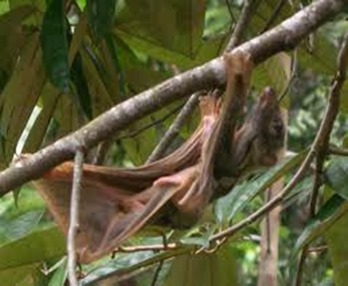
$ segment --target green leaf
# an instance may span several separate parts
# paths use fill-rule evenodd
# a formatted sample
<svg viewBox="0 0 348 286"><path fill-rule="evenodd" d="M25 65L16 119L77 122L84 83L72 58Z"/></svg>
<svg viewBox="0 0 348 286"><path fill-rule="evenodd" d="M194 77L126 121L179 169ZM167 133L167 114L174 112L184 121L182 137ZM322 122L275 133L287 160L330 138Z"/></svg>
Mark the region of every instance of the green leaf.
<svg viewBox="0 0 348 286"><path fill-rule="evenodd" d="M68 58L67 26L67 22L65 18L65 14L64 5L65 1L61 0L51 0L48 5L47 9L44 16L41 35L41 44L43 52L43 59L45 68L49 78L55 87L64 93L68 93L69 89L70 78Z"/></svg>
<svg viewBox="0 0 348 286"><path fill-rule="evenodd" d="M329 40L325 34L319 31L309 37L300 47L298 55L298 60L300 64L303 68L310 68L316 72L328 75L334 74L336 67L336 60L337 50L333 44Z"/></svg>
<svg viewBox="0 0 348 286"><path fill-rule="evenodd" d="M338 220L325 234L325 236L332 265L334 277L334 281L336 286L345 286L348 279L347 265L348 249L347 239L348 235L348 216L346 212L343 217Z"/></svg>
<svg viewBox="0 0 348 286"><path fill-rule="evenodd" d="M34 11L34 7L27 5L23 5L8 12L0 16L0 55L1 53L0 62L0 70L4 69L5 72L9 72L10 67L13 62L15 56L17 56L21 46L24 42L26 38L21 27L23 20L30 16Z"/></svg>
<svg viewBox="0 0 348 286"><path fill-rule="evenodd" d="M221 224L225 224L232 220L238 211L239 211L245 206L259 193L267 189L267 188L292 169L301 163L307 153L307 150L279 164L272 168L264 174L248 182L244 182L241 184L234 187L230 193L224 197L220 198L216 203L214 208L215 214L217 221Z"/></svg>
<svg viewBox="0 0 348 286"><path fill-rule="evenodd" d="M238 267L236 260L235 249L229 244L225 244L216 252L211 254L183 255L174 259L170 270L165 281L164 286L171 286L178 285L187 286L192 285L209 286L213 286L217 285L221 286L234 285L238 285L237 279Z"/></svg>
<svg viewBox="0 0 348 286"><path fill-rule="evenodd" d="M63 255L65 252L65 240L62 233L60 233L56 227L53 227L36 231L26 236L14 241L0 245L0 280L3 285L32 285L25 279L27 279L34 275L39 264L50 259L56 258Z"/></svg>
<svg viewBox="0 0 348 286"><path fill-rule="evenodd" d="M123 9L118 13L114 32L126 38L133 38L134 42L138 40L144 44L149 43L158 47L162 47L170 51L175 51L191 58L195 57L201 44L201 38L203 33L204 25L205 1L201 0L155 1L157 0L127 0ZM138 48L135 44L133 47Z"/></svg>
<svg viewBox="0 0 348 286"><path fill-rule="evenodd" d="M71 75L72 81L74 84L76 91L77 100L75 101L79 102L81 109L85 115L89 120L92 120L93 116L92 111L92 105L91 96L89 92L87 81L83 71L82 62L82 58L80 54L78 53L75 57L73 62L72 64Z"/></svg>
<svg viewBox="0 0 348 286"><path fill-rule="evenodd" d="M306 245L312 241L316 238L322 235L340 218L348 211L348 202L340 196L335 194L322 206L318 212L310 221L301 234L297 240L292 253L292 257L295 258L299 251Z"/></svg>
<svg viewBox="0 0 348 286"><path fill-rule="evenodd" d="M30 286L35 286L32 280L27 278L32 275L35 271L38 265L34 264L30 264L28 265L19 266L17 267L8 269L1 271L0 269L0 280L2 285L7 285Z"/></svg>
<svg viewBox="0 0 348 286"><path fill-rule="evenodd" d="M67 259L68 258L64 257L56 264L57 268L51 278L48 284L48 286L64 286L67 276Z"/></svg>
<svg viewBox="0 0 348 286"><path fill-rule="evenodd" d="M30 232L37 227L38 224L43 214L43 210L35 210L37 211L33 211L27 212L21 215L14 219L4 222L0 222L0 235L5 236L6 236L7 240L12 241L21 237Z"/></svg>
<svg viewBox="0 0 348 286"><path fill-rule="evenodd" d="M348 200L348 187L347 189L348 183L348 158L344 157L334 156L325 172L325 181L330 187L330 188L343 197L347 200Z"/></svg>
<svg viewBox="0 0 348 286"><path fill-rule="evenodd" d="M86 265L86 271L90 274L80 281L82 285L95 285L95 283L102 283L106 285L110 284L113 285L121 279L125 275L152 265L161 261L163 261L174 256L180 255L189 252L190 248L186 248L182 247L182 248L170 251L158 252L148 251L144 251L132 253L117 253L115 259L111 260L108 258L99 263L98 268L95 267L95 265ZM149 284L141 283L145 285L151 285Z"/></svg>
<svg viewBox="0 0 348 286"><path fill-rule="evenodd" d="M276 55L272 57L257 67L256 71L253 75L253 82L258 90L262 90L266 86L272 86L275 90L278 95L281 95L287 87L290 79L291 67L291 59L289 55L283 52ZM288 106L288 102L287 104L283 104L283 106Z"/></svg>
<svg viewBox="0 0 348 286"><path fill-rule="evenodd" d="M41 52L39 48L39 43L38 34L34 33L27 40L21 51L16 67L12 74L10 79L1 94L1 106L2 110L1 123L1 129L5 137L5 153L1 161L7 161L11 160L19 139L23 131L24 130L41 93L44 83L45 78L43 69Z"/></svg>
<svg viewBox="0 0 348 286"><path fill-rule="evenodd" d="M65 251L65 239L63 234L55 227L51 227L46 229L36 231L26 236L11 242L0 245L0 271L6 270L21 266L37 263L64 255Z"/></svg>
<svg viewBox="0 0 348 286"><path fill-rule="evenodd" d="M103 39L110 32L112 27L115 9L115 6L117 2L116 0L87 0L87 11L88 19L90 26L97 41Z"/></svg>

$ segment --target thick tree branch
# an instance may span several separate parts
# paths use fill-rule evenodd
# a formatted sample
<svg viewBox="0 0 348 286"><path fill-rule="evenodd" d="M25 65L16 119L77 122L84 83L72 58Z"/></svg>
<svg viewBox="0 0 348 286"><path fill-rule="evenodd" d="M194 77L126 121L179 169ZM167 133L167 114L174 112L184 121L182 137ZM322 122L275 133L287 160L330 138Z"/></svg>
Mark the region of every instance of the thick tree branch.
<svg viewBox="0 0 348 286"><path fill-rule="evenodd" d="M30 180L39 178L44 172L64 161L72 158L79 147L89 148L106 139L116 132L144 116L171 102L200 90L225 84L225 75L223 62L221 56L203 65L176 76L112 108L72 134L61 139L34 154L29 158L18 162L13 166L0 173L0 194L4 194ZM255 64L260 63L278 52L292 49L307 35L313 31L326 21L338 14L348 2L347 0L317 0L276 27L238 47L242 51L250 54Z"/></svg>

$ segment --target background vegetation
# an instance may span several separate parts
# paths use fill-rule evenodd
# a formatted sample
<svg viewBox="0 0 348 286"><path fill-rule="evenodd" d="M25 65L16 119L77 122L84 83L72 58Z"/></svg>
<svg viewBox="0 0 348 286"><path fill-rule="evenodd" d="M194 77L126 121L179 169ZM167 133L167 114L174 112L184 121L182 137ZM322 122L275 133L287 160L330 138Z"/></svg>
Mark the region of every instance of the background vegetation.
<svg viewBox="0 0 348 286"><path fill-rule="evenodd" d="M229 40L245 3L238 0L178 0L166 1L144 0L94 0L90 1L0 0L0 165L3 170L9 165L15 154L32 153L77 129L120 102L179 73L204 63L221 54ZM171 251L137 251L131 247L162 243L162 237L152 230L144 231L127 242L128 249L81 268L81 284L87 285L257 285L260 250L260 235L259 224L252 224L220 247L218 251L190 256L185 246L208 250L208 238L211 234L249 215L263 204L261 193L283 174L288 182L314 140L328 102L329 88L336 69L336 59L340 44L348 27L347 14L343 12L309 36L291 52L277 54L257 67L253 74L250 101L254 100L262 87L269 85L286 96L281 100L289 115L288 150L293 152L282 164L255 176L250 180L239 184L230 194L214 203L213 209L206 220L187 231L165 230L168 241L180 241L184 247ZM346 285L348 250L345 240L348 234L347 198L348 174L348 160L344 155L348 147L347 126L348 99L345 84L341 95L340 112L333 129L330 144L340 149L341 156L330 154L325 160L315 216L310 215L310 198L316 170L311 168L284 200L279 237L279 258L277 278L280 285L287 285L296 275L300 252L304 248L307 257L304 264L299 264L303 271L302 285L335 285ZM41 198L28 184L0 199L0 280L3 285L66 285L65 240L52 221ZM132 166L144 163L168 128L185 101L181 100L166 106L136 122L100 146L104 165ZM250 19L241 40L246 41L275 26L298 11L310 1L257 0L252 2ZM172 150L187 138L198 122L197 112L192 112L168 151ZM89 161L93 161L99 153L91 149Z"/></svg>

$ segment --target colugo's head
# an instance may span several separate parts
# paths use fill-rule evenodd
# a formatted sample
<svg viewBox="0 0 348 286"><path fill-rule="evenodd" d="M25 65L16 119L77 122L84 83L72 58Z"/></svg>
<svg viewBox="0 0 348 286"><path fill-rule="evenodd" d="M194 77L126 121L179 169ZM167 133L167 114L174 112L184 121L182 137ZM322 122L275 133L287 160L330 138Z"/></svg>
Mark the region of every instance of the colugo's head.
<svg viewBox="0 0 348 286"><path fill-rule="evenodd" d="M253 151L254 162L263 166L273 166L278 160L279 151L283 148L285 139L285 124L275 91L271 87L266 87L262 92L258 100L253 109L249 120L251 121L252 128L256 131L255 135L255 139L252 145Z"/></svg>

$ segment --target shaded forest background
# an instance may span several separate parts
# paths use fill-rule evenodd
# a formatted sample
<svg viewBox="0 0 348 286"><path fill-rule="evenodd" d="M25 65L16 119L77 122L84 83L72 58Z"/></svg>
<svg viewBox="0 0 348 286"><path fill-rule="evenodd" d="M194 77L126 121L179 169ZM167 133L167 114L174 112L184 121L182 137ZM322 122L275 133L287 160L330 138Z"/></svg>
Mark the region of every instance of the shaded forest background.
<svg viewBox="0 0 348 286"><path fill-rule="evenodd" d="M175 75L200 65L222 54L239 20L245 1L199 0L177 0L169 1L139 0L87 1L1 0L0 8L0 167L6 169L17 153L32 153L79 128L115 105ZM262 192L283 175L287 183L302 162L317 133L326 108L331 84L336 71L337 55L348 26L346 10L309 35L294 50L277 54L256 67L253 76L248 106L254 101L263 87L272 86L282 98L281 105L289 112L287 156L281 164L241 182L227 196L216 201L201 223L186 231L163 229L168 239L182 243L183 247L172 251L136 251L138 247L162 243L162 237L154 230L145 230L129 240L123 251L81 268L81 284L87 285L257 285L260 258L260 223L249 225L220 247L217 252L187 255L193 249L209 249L209 236L248 216L264 204ZM338 116L332 129L328 156L324 158L320 187L314 215L310 210L313 183L318 175L313 165L284 199L279 234L279 260L276 275L279 285L286 285L296 276L299 264L302 270L302 285L343 285L348 279L346 268L348 256L346 240L348 233L348 167L347 152L348 108L347 83L342 89ZM52 221L42 200L28 183L27 184L0 199L0 280L3 285L65 285L66 275L65 239ZM161 107L155 112L140 119L90 151L88 160L108 165L133 166L144 164L187 100L183 99ZM311 1L251 0L250 18L243 30L242 43L272 28L302 9ZM187 139L199 121L197 109L193 109L166 152L170 152ZM305 264L298 263L303 248L306 253Z"/></svg>

